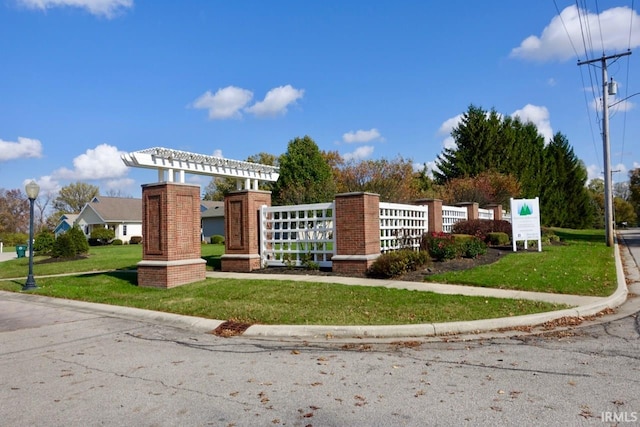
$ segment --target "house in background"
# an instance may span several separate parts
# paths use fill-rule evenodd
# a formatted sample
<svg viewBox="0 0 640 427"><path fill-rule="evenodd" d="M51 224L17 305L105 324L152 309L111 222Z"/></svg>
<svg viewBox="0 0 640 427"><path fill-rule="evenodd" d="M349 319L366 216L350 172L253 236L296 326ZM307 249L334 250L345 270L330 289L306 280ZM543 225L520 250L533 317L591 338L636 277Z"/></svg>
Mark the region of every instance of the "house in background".
<svg viewBox="0 0 640 427"><path fill-rule="evenodd" d="M220 201L201 201L201 220L202 240L209 243L212 236L217 235L224 236L224 202Z"/></svg>
<svg viewBox="0 0 640 427"><path fill-rule="evenodd" d="M142 236L142 199L115 197L97 196L91 202L87 203L79 214L66 214L62 216L55 230L56 237L76 225L80 227L86 237L90 237L92 231L97 228L108 228L114 230L115 238L120 240L124 243L129 242L132 236ZM201 201L201 233L203 241L210 242L211 236L216 235L224 236L224 201Z"/></svg>
<svg viewBox="0 0 640 427"><path fill-rule="evenodd" d="M115 233L115 238L122 240L123 243L129 243L131 236L142 236L142 199L115 197L97 196L91 202L87 203L77 217L74 223L78 225L82 230L88 239L95 228L107 228L112 229Z"/></svg>
<svg viewBox="0 0 640 427"><path fill-rule="evenodd" d="M54 235L56 239L60 234L64 234L67 231L72 228L79 214L63 214L60 218L58 224L54 230Z"/></svg>

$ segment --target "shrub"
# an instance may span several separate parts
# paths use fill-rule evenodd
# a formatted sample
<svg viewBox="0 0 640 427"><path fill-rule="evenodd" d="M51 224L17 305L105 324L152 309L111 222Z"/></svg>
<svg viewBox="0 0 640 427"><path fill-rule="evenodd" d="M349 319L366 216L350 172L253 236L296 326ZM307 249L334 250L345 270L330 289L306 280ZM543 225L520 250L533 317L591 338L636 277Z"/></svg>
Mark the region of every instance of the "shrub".
<svg viewBox="0 0 640 427"><path fill-rule="evenodd" d="M426 265L429 261L427 253L422 251L419 252L407 249L381 254L374 262L367 271L367 275L371 277L382 278L389 278L399 276L407 272L416 270L422 266Z"/></svg>
<svg viewBox="0 0 640 427"><path fill-rule="evenodd" d="M34 244L33 248L35 252L39 254L44 255L50 254L53 248L55 241L55 237L53 233L47 230L46 230L37 234L34 240Z"/></svg>
<svg viewBox="0 0 640 427"><path fill-rule="evenodd" d="M51 256L55 258L68 258L72 257L76 255L75 246L72 238L67 232L58 236L55 241L52 248Z"/></svg>
<svg viewBox="0 0 640 427"><path fill-rule="evenodd" d="M458 250L455 242L454 235L442 232L431 232L423 235L421 243L421 249L427 252L434 260L439 261L453 259L457 257Z"/></svg>
<svg viewBox="0 0 640 427"><path fill-rule="evenodd" d="M87 240L83 232L78 226L74 226L65 233L64 234L69 236L72 242L75 251L74 255L79 254L87 253L89 250L89 245Z"/></svg>
<svg viewBox="0 0 640 427"><path fill-rule="evenodd" d="M130 244L140 244L142 241L142 236L131 236L130 240L129 241Z"/></svg>
<svg viewBox="0 0 640 427"><path fill-rule="evenodd" d="M96 228L92 230L90 235L90 239L96 242L101 245L105 245L109 243L115 236L115 231L107 228Z"/></svg>
<svg viewBox="0 0 640 427"><path fill-rule="evenodd" d="M486 242L487 240L487 235L492 232L503 232L510 236L511 236L512 230L511 223L504 220L495 220L477 219L475 220L466 220L455 223L452 228L452 233L459 234L466 234L475 236Z"/></svg>
<svg viewBox="0 0 640 427"><path fill-rule="evenodd" d="M465 258L476 258L477 256L485 254L487 251L487 244L479 238L473 236L468 239L464 239L463 241L459 242L459 248L461 256Z"/></svg>
<svg viewBox="0 0 640 427"><path fill-rule="evenodd" d="M506 233L502 232L492 232L487 234L487 243L492 246L502 246L508 244L510 240L508 235Z"/></svg>
<svg viewBox="0 0 640 427"><path fill-rule="evenodd" d="M113 245L123 245L123 241L120 239L115 239L113 240L112 240L110 244Z"/></svg>
<svg viewBox="0 0 640 427"><path fill-rule="evenodd" d="M218 235L215 235L211 236L210 240L212 244L220 244L224 243L224 236Z"/></svg>
<svg viewBox="0 0 640 427"><path fill-rule="evenodd" d="M0 240L2 240L4 246L12 246L21 245L27 243L29 239L29 235L25 233L0 233Z"/></svg>

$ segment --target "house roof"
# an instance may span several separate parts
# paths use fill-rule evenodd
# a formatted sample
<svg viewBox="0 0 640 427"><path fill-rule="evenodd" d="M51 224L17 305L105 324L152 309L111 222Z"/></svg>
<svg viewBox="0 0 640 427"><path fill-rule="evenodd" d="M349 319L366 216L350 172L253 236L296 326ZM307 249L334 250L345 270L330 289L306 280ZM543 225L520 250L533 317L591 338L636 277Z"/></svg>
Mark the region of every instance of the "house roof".
<svg viewBox="0 0 640 427"><path fill-rule="evenodd" d="M224 202L220 201L201 201L201 205L207 209L202 211L201 216L203 218L224 217Z"/></svg>
<svg viewBox="0 0 640 427"><path fill-rule="evenodd" d="M142 199L115 197L97 196L90 202L86 204L84 209L91 209L105 222L142 222Z"/></svg>

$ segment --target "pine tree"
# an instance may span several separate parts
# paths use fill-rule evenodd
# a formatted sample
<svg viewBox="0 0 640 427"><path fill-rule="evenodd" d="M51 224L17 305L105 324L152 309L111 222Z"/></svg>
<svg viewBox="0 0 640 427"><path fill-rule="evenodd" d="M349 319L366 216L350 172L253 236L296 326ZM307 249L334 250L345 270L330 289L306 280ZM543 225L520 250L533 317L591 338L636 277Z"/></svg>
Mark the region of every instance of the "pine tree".
<svg viewBox="0 0 640 427"><path fill-rule="evenodd" d="M558 132L554 136L551 142L545 148L544 180L540 197L541 209L541 221L543 225L571 228L587 228L593 224L594 212L591 198L586 185L588 176L586 169L580 160L578 159L565 136Z"/></svg>

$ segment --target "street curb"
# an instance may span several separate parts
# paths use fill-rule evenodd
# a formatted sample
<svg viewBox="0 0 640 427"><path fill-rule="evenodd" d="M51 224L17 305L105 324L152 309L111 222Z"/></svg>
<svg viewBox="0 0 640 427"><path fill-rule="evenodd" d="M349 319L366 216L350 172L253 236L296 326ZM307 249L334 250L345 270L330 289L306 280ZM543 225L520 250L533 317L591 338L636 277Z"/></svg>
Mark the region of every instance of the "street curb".
<svg viewBox="0 0 640 427"><path fill-rule="evenodd" d="M567 309L521 316L455 322L399 325L369 325L351 326L329 325L251 325L240 336L251 338L335 338L390 338L431 337L476 334L527 327L534 327L563 318L581 318L595 315L603 311L621 306L627 300L628 292L619 246L616 241L614 248L616 271L617 289L611 296L603 298L595 302ZM31 294L0 291L2 298L6 300L11 299L64 308L72 308L82 312L161 324L202 333L211 333L226 321L182 315L129 307L62 299Z"/></svg>
<svg viewBox="0 0 640 427"><path fill-rule="evenodd" d="M608 309L613 309L621 305L627 300L628 292L618 243L614 244L614 254L616 269L617 289L610 297L604 297L600 301L569 309L512 317L455 322L407 325L355 326L286 325L252 325L241 335L245 337L261 337L336 338L386 338L409 337L428 337L487 332L512 328L527 327L533 327L567 317L585 317L594 315Z"/></svg>

